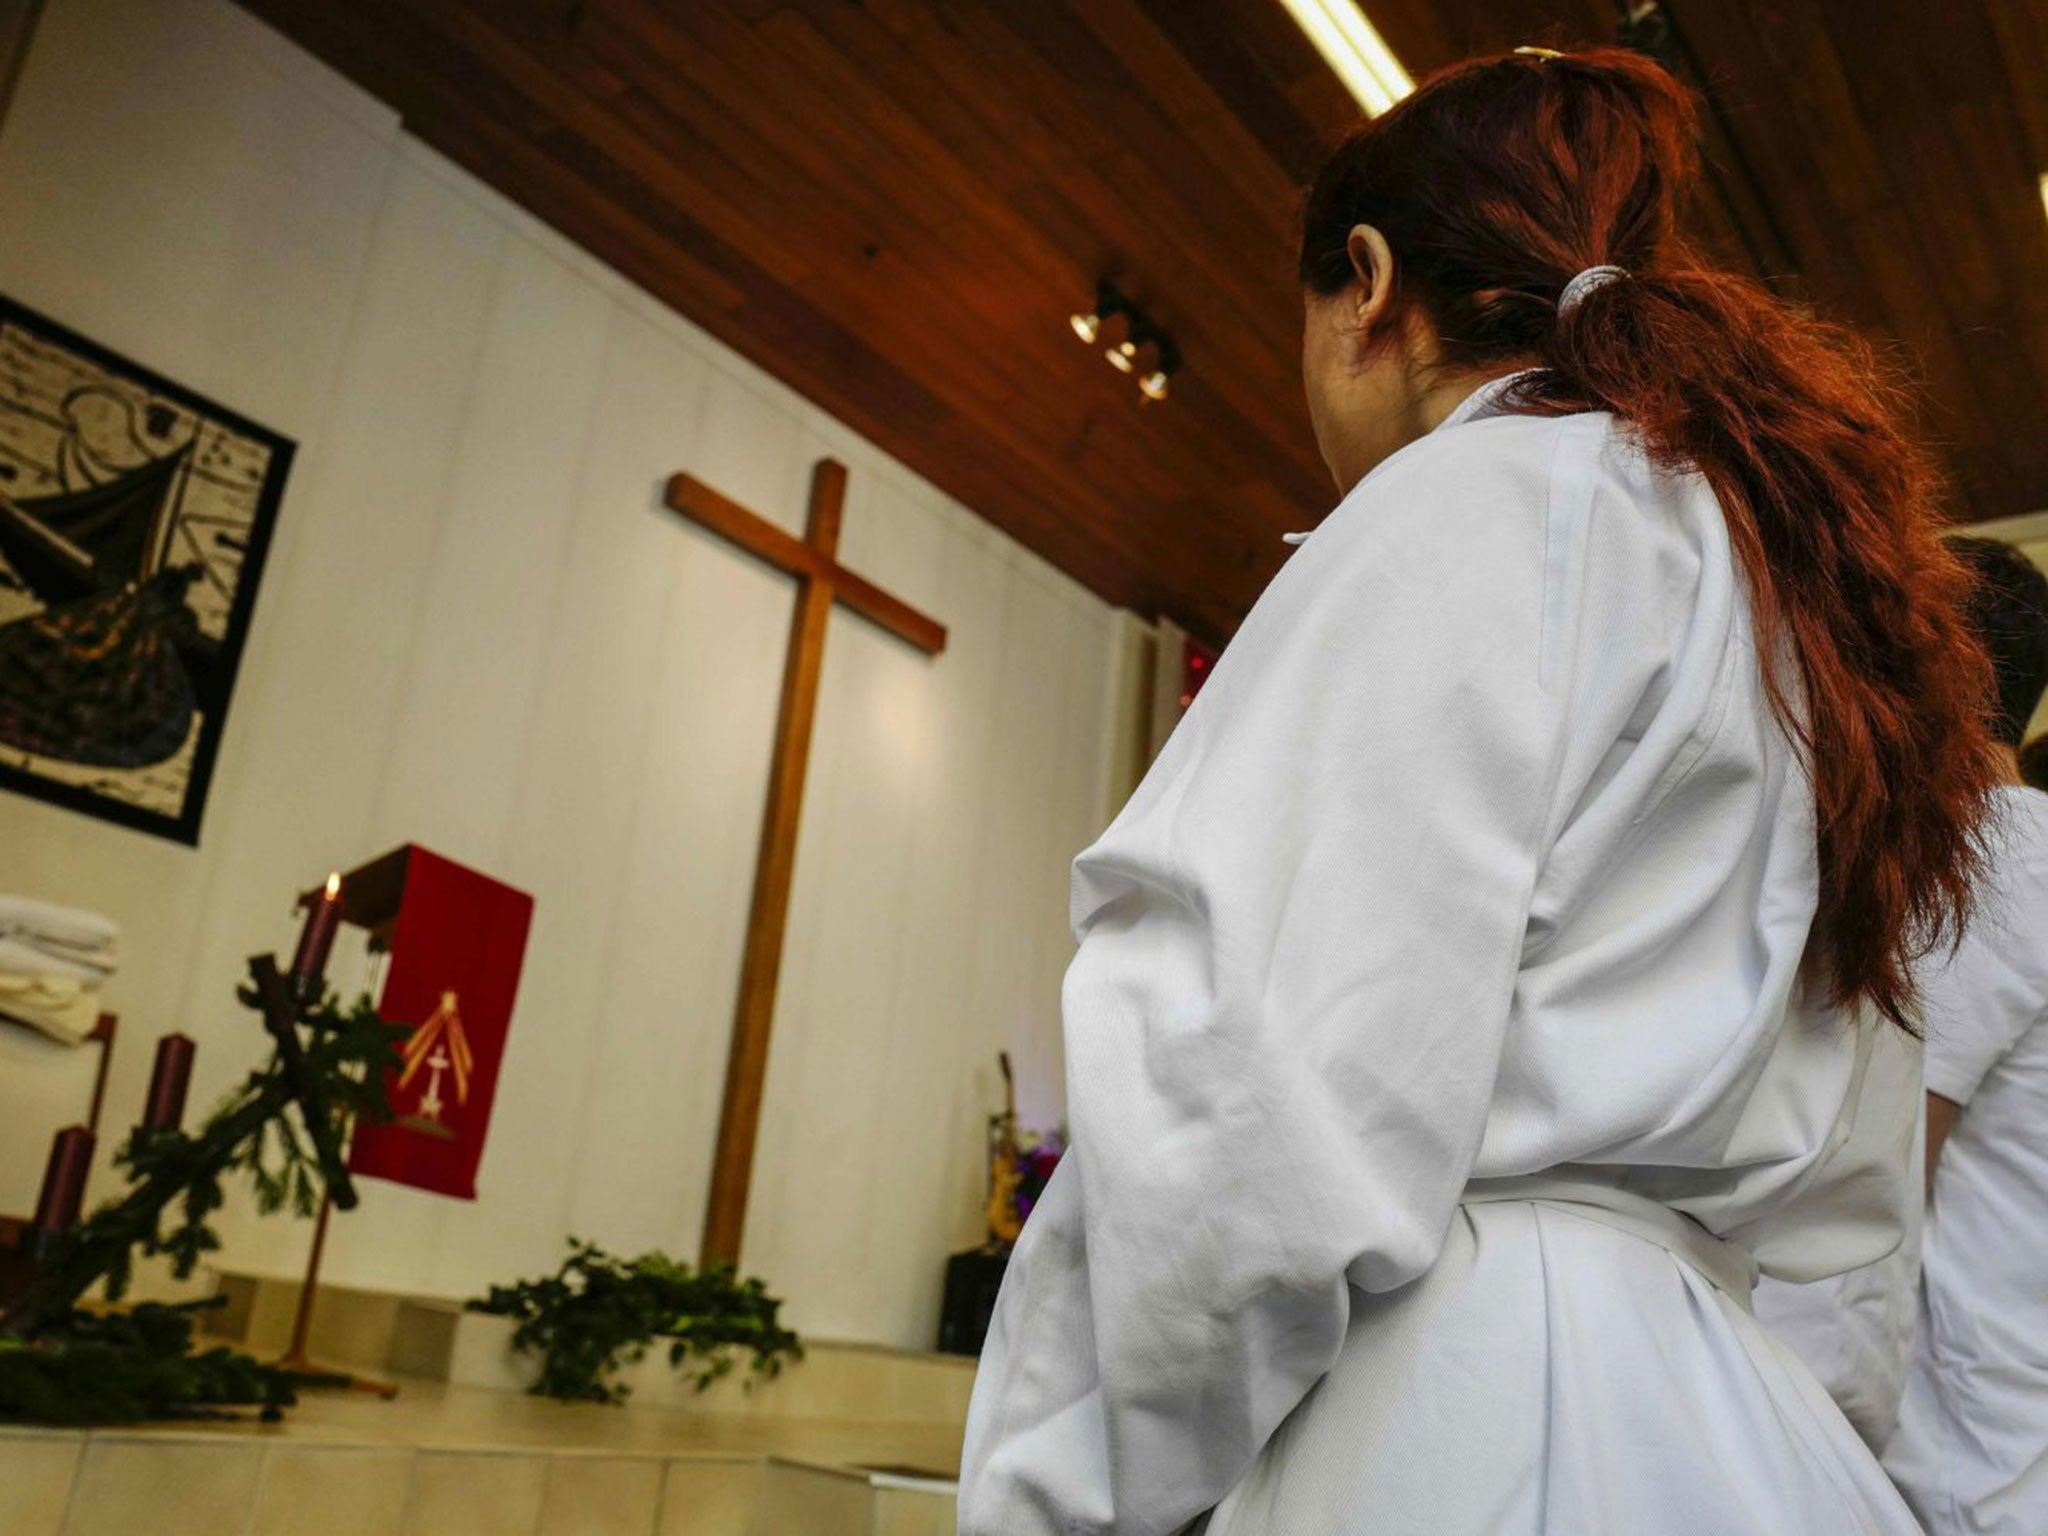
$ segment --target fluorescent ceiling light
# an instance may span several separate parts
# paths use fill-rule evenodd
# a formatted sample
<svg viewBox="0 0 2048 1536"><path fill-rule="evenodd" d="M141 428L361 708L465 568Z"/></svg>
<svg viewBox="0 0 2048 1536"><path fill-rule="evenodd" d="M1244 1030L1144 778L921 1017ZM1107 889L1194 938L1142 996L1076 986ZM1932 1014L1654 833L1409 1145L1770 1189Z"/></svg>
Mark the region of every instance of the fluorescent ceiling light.
<svg viewBox="0 0 2048 1536"><path fill-rule="evenodd" d="M1378 116L1414 90L1413 81L1353 0L1280 0L1283 5L1369 116Z"/></svg>

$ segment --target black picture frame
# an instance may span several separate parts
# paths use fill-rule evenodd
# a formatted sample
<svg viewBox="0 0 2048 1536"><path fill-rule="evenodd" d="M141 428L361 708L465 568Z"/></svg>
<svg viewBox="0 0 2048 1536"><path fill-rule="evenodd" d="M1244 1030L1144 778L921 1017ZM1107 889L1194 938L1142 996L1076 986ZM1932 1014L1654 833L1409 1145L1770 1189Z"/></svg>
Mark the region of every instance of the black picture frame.
<svg viewBox="0 0 2048 1536"><path fill-rule="evenodd" d="M123 826L196 846L296 442L0 293L0 788ZM108 760L154 752L182 726L170 755L139 763Z"/></svg>

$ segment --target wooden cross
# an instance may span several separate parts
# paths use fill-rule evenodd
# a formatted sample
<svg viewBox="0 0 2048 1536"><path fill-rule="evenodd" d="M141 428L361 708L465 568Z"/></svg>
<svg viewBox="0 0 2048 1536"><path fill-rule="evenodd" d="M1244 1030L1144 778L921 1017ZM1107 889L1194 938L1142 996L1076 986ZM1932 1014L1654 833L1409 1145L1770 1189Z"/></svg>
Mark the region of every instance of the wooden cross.
<svg viewBox="0 0 2048 1536"><path fill-rule="evenodd" d="M783 680L778 721L700 1260L701 1266L737 1262L749 1190L828 616L839 603L928 654L939 654L947 642L945 627L836 563L847 475L844 465L828 458L816 464L805 538L800 540L685 473L670 478L665 499L669 507L797 579L798 592Z"/></svg>

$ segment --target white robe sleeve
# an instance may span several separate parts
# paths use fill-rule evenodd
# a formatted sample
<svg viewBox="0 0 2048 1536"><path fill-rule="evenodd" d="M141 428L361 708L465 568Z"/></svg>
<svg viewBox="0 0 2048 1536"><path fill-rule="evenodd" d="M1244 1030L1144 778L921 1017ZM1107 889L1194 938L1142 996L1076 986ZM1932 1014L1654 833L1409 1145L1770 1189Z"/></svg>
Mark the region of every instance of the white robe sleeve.
<svg viewBox="0 0 2048 1536"><path fill-rule="evenodd" d="M1438 1253L1485 1128L1536 875L1549 838L1580 605L1571 592L1585 507L1571 457L1592 455L1597 421L1508 423L1409 450L1356 490L1281 573L1124 814L1075 867L1076 955L1064 991L1071 1149L1022 1236L1000 1300L970 1417L960 1504L962 1536L1146 1536L1177 1531L1220 1499L1336 1357L1347 1326L1350 1287L1386 1291L1422 1274Z"/></svg>
<svg viewBox="0 0 2048 1536"><path fill-rule="evenodd" d="M1889 1157L1861 1156L1844 1145L1858 1165L1829 1209L1816 1200L1813 1219L1795 1224L1809 1234L1824 1234L1808 1244L1824 1252L1843 1239L1825 1228L1847 1228L1854 1234L1880 1220L1900 1234L1896 1247L1884 1257L1846 1272L1800 1283L1764 1276L1756 1287L1752 1303L1756 1317L1802 1360L1872 1451L1881 1454L1897 1426L1910 1361L1918 1298L1923 1234L1922 1170L1925 1165L1925 1117L1917 1042L1887 1025L1866 1021L1862 1026L1868 1040L1884 1053L1865 1089L1876 1108L1899 1098L1899 1062L1911 1067L1903 1085L1911 1113L1889 1117L1912 1127L1911 1139ZM1865 1117L1861 1115L1849 1138L1856 1142Z"/></svg>
<svg viewBox="0 0 2048 1536"><path fill-rule="evenodd" d="M1989 879L1980 884L1977 910L1956 949L1923 978L1921 1002L1926 1046L1925 1087L1957 1104L1967 1106L1991 1070L2048 1008L2048 992L2040 963L2039 914L2048 911L2048 873L2027 857L2024 827L2010 827L2002 819L1993 825Z"/></svg>

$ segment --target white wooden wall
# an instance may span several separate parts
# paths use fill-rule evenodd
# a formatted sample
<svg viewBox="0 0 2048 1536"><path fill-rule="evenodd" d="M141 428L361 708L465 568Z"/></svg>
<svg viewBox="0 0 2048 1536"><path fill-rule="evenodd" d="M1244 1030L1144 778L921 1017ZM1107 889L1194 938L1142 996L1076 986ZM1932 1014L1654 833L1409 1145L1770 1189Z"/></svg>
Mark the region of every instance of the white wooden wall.
<svg viewBox="0 0 2048 1536"><path fill-rule="evenodd" d="M393 115L221 0L52 0L0 145L0 289L301 442L197 852L0 794L0 886L107 911L128 928L127 966L114 988L126 1035L108 1106L117 1127L137 1112L153 1035L179 1026L201 1041L195 1109L248 1069L259 1037L230 994L245 955L291 942L290 891L399 841L416 840L533 891L538 914L477 1203L466 1206L375 1183L335 1231L329 1273L343 1280L454 1295L551 1263L565 1234L692 1255L702 1215L791 595L783 580L659 508L658 485L679 468L799 530L812 461L832 453L852 470L843 558L952 626L949 651L933 663L842 614L830 637L745 1257L815 1334L923 1346L932 1337L944 1254L977 1238L981 1120L996 1101L995 1050L1017 1056L1027 1121L1060 1116L1057 985L1067 955L1065 863L1101 823L1120 690L1111 681L1119 616L818 410L405 136ZM302 1262L304 1227L233 1214L230 1261L283 1274Z"/></svg>

